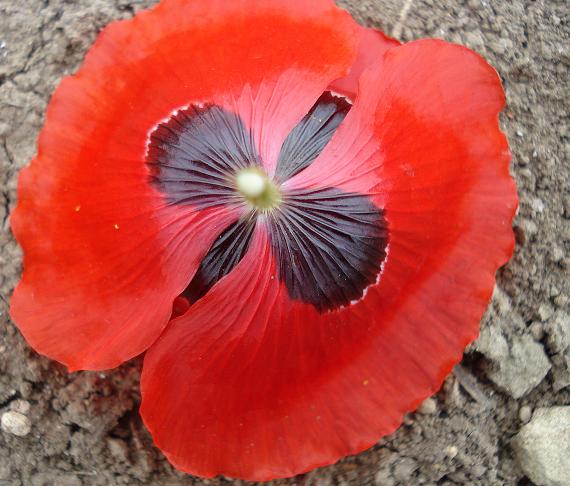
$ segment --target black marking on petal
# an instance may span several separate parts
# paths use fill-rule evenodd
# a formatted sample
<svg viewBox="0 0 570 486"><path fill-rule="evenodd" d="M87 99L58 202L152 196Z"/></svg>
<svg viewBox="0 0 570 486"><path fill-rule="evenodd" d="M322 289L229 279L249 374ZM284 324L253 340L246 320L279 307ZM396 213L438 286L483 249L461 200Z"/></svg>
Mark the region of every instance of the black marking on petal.
<svg viewBox="0 0 570 486"><path fill-rule="evenodd" d="M319 190L308 190L285 194L283 204L275 211L267 215L267 223L274 253L277 260L279 279L285 283L291 298L311 304L321 312L337 309L361 298L368 286L376 282L386 255L388 239L387 223L382 212L364 195L345 193L333 187Z"/></svg>
<svg viewBox="0 0 570 486"><path fill-rule="evenodd" d="M256 224L257 217L256 213L252 211L223 231L214 243L205 257L189 285L185 290L182 295L188 299L190 303L194 303L208 292L216 282L231 271L241 260L245 255L249 247Z"/></svg>
<svg viewBox="0 0 570 486"><path fill-rule="evenodd" d="M183 294L192 304L205 295L219 280L232 271L248 251L258 219L267 225L280 281L284 283L291 298L313 305L320 312L332 311L362 298L366 289L378 280L385 259L388 240L387 224L382 210L376 207L366 195L346 193L336 188L282 192L275 205L264 211L252 209L220 234L202 261L192 280ZM167 121L158 125L150 135L146 160L150 168L151 182L163 193L170 204L190 204L199 209L228 204L248 204L236 187L236 175L241 170L262 165L252 135L238 116L214 105L192 107L178 111ZM351 106L346 100L328 92L323 94L307 116L293 129L282 146L273 183L277 186L309 166L322 151L346 116Z"/></svg>
<svg viewBox="0 0 570 486"><path fill-rule="evenodd" d="M177 112L166 122L161 124L151 133L146 162L151 166L151 181L165 195L171 204L191 204L202 208L220 205L235 201L236 194L233 182L236 171L249 167L262 165L255 149L252 134L247 130L239 116L214 105L202 106L194 105Z"/></svg>
<svg viewBox="0 0 570 486"><path fill-rule="evenodd" d="M344 98L333 95L329 92L325 92L308 113L291 132L283 143L277 165L275 177L277 182L283 182L300 172L311 164L321 152L332 137L334 133L346 116L351 107L350 103Z"/></svg>

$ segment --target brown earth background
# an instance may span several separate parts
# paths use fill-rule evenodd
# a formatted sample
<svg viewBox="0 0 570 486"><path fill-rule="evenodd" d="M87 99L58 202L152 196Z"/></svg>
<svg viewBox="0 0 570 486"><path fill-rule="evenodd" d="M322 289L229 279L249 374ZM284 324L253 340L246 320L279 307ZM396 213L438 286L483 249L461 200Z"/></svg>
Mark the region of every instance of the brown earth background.
<svg viewBox="0 0 570 486"><path fill-rule="evenodd" d="M418 412L407 416L401 428L369 451L299 477L274 484L325 485L532 485L528 474L541 484L570 485L570 465L553 463L545 474L561 474L554 469L562 467L561 483L535 474L533 461L542 454L551 459L570 445L559 442L570 419L570 326L569 322L570 278L570 186L569 182L570 52L570 3L566 0L339 0L361 23L381 29L403 41L432 36L468 46L486 57L501 75L509 102L500 119L513 151L512 171L519 187L520 209L515 221L516 251L513 260L499 271L497 288L484 322L481 339L467 350L464 361L446 381L441 391L423 404ZM3 419L0 434L0 486L26 486L242 484L222 478L205 481L175 471L154 446L138 415L140 359L106 373L81 372L68 375L63 367L37 355L28 347L8 316L6 305L0 302L0 416L9 415L16 422ZM36 139L50 95L63 76L76 70L100 29L113 20L129 17L155 0L0 0L0 292L7 301L21 273L21 252L10 231L8 217L15 203L18 170L34 156ZM527 422L536 423L539 407L556 414L559 433L546 428L547 441L533 440L530 449L516 435Z"/></svg>

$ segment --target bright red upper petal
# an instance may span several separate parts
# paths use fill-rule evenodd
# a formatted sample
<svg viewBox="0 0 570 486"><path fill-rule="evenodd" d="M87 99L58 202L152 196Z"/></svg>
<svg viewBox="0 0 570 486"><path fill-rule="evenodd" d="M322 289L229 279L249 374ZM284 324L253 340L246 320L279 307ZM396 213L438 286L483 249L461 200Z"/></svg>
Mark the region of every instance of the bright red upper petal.
<svg viewBox="0 0 570 486"><path fill-rule="evenodd" d="M158 445L181 470L205 476L220 474L255 480L294 475L372 446L380 437L395 430L404 416L438 388L469 342L478 335L479 322L492 292L495 272L511 255L514 243L511 222L517 203L515 187L509 173L510 151L497 119L505 100L497 73L471 50L428 39L388 50L382 63L364 74L356 104L321 155L311 166L284 184L288 187L333 187L369 195L384 210L389 226L388 254L379 283L368 288L364 298L343 309L321 314L310 305L291 300L279 278L264 225L259 223L252 247L239 265L186 313L174 321L145 357L142 382L143 401L141 412Z"/></svg>
<svg viewBox="0 0 570 486"><path fill-rule="evenodd" d="M330 0L316 0L309 10L301 0L251 0L229 1L165 0L154 9L141 13L131 20L112 24L102 32L79 72L63 81L52 98L35 160L21 174L18 193L19 203L12 216L12 228L24 251L24 275L12 299L11 315L35 350L65 363L71 369L99 369L113 367L145 350L159 335L171 316L173 299L185 288L215 237L239 215L226 207L202 211L190 206L172 206L150 183L150 170L144 161L150 132L175 111L191 103L217 102L239 113L257 138L259 151L269 164L289 131L333 80L346 75L356 55L356 26L347 13L337 9Z"/></svg>

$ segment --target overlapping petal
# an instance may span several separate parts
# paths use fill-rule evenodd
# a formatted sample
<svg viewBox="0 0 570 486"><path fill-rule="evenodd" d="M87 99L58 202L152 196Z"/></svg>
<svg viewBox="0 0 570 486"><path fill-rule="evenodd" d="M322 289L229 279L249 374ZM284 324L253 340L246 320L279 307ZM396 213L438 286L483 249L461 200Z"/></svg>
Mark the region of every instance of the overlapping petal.
<svg viewBox="0 0 570 486"><path fill-rule="evenodd" d="M278 275L277 263L270 249L267 226L259 221L250 250L236 268L182 316L175 320L144 358L142 415L157 444L179 469L205 476L220 474L257 480L293 475L365 449L398 426L406 413L439 388L444 377L461 357L466 344L476 337L480 320L491 293L497 268L510 257L514 242L510 226L517 202L515 187L508 171L510 156L506 139L498 128L498 115L505 101L497 73L478 56L464 48L428 39L388 50L383 61L363 74L355 105L316 162L284 184L285 190L332 187L369 196L385 213L389 230L388 255L377 284L369 287L360 301L331 312L320 313L311 305L292 299Z"/></svg>
<svg viewBox="0 0 570 486"><path fill-rule="evenodd" d="M301 0L264 2L257 0L222 1L166 0L153 9L140 14L131 20L113 24L103 31L77 74L64 80L52 98L35 160L22 173L12 227L24 250L24 276L13 297L11 314L33 348L76 369L99 369L113 367L145 350L162 332L171 314L173 299L184 289L216 236L240 215L240 208L216 207L201 211L191 205L173 206L150 182L150 171L145 161L148 139L157 124L191 103L216 103L239 115L257 139L259 154L273 166L284 138L331 82L347 73L356 55L358 29L346 12L339 11L330 0L317 0L309 10Z"/></svg>
<svg viewBox="0 0 570 486"><path fill-rule="evenodd" d="M368 68L377 67L382 61L384 55L388 49L398 46L401 43L374 28L360 28L358 55L348 75L335 81L330 87L332 91L343 95L354 101L356 97L361 76Z"/></svg>

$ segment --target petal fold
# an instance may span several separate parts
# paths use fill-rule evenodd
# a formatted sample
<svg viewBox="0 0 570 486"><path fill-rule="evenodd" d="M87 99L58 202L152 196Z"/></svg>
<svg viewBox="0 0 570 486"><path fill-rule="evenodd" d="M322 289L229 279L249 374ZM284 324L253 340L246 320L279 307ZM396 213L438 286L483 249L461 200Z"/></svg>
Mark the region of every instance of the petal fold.
<svg viewBox="0 0 570 486"><path fill-rule="evenodd" d="M360 31L358 55L348 75L335 81L330 88L333 92L341 94L354 101L357 95L360 78L364 71L381 63L384 55L389 49L400 45L400 42L375 29L361 27Z"/></svg>

